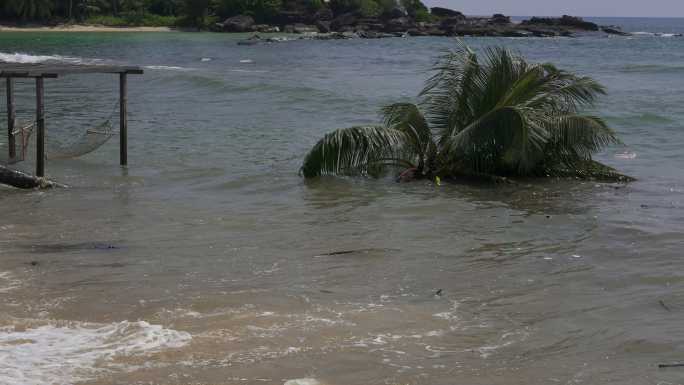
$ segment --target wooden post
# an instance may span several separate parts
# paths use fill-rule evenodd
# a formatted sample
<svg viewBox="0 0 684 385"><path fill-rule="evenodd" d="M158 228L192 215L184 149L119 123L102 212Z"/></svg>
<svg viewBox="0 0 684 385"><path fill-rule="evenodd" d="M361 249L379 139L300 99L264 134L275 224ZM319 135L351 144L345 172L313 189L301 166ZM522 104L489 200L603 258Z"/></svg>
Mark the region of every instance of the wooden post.
<svg viewBox="0 0 684 385"><path fill-rule="evenodd" d="M36 77L36 115L37 129L36 150L36 176L43 177L45 173L45 126L44 103L44 79L41 77Z"/></svg>
<svg viewBox="0 0 684 385"><path fill-rule="evenodd" d="M14 134L16 117L15 110L14 96L13 89L13 78L7 77L6 81L7 101L8 136L9 158L11 161L16 157L15 138Z"/></svg>
<svg viewBox="0 0 684 385"><path fill-rule="evenodd" d="M120 166L127 166L127 72L123 72L118 75L120 75L120 144Z"/></svg>

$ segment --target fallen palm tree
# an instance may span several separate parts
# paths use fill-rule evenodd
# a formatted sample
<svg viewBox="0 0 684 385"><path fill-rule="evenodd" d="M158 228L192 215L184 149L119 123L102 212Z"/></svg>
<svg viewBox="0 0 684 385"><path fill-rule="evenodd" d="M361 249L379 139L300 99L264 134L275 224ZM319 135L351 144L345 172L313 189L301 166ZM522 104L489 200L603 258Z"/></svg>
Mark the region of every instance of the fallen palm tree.
<svg viewBox="0 0 684 385"><path fill-rule="evenodd" d="M38 177L4 167L5 166L0 166L0 184L2 184L18 188L27 189L62 187L63 186L44 178Z"/></svg>
<svg viewBox="0 0 684 385"><path fill-rule="evenodd" d="M467 46L462 45L440 57L434 68L435 73L427 82L418 104L398 103L382 108L384 125L346 128L325 135L307 155L301 168L302 175L307 178L323 175L379 175L390 169L400 170L399 179L406 180L417 178L471 178L498 180L514 177L570 177L616 181L629 181L634 179L592 159L592 155L609 145L621 143L614 132L600 117L581 114L581 110L593 107L598 96L606 93L604 87L591 78L580 76L561 70L550 64L529 63L521 56L504 48L490 48L480 57Z"/></svg>

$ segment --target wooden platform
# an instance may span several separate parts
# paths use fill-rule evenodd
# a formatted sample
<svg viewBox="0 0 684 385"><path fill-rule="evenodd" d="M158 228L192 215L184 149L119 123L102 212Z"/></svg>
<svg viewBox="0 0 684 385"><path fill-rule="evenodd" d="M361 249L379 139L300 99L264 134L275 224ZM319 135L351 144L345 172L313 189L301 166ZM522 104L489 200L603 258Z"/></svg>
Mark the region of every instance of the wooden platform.
<svg viewBox="0 0 684 385"><path fill-rule="evenodd" d="M10 78L14 77L21 78L35 78L39 77L48 78L56 78L64 75L101 73L104 74L143 74L143 69L135 66L121 66L92 64L44 63L8 63L0 62L0 78Z"/></svg>
<svg viewBox="0 0 684 385"><path fill-rule="evenodd" d="M143 74L143 69L139 67L90 64L72 64L59 62L55 63L46 62L42 63L14 63L0 62L0 78L6 78L7 109L8 123L7 131L9 148L9 159L16 158L14 133L16 116L16 110L14 96L14 78L35 78L36 100L36 175L42 178L45 174L45 132L46 128L44 98L44 79L56 78L66 75L91 74L118 74L120 79L120 101L119 105L120 121L119 137L120 141L120 166L127 166L127 74Z"/></svg>

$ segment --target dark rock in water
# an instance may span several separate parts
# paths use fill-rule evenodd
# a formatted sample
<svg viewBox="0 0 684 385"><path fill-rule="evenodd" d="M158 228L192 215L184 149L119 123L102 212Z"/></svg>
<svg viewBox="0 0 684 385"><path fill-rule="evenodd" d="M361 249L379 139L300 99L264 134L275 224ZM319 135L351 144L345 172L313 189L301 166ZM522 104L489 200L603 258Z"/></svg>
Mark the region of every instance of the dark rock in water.
<svg viewBox="0 0 684 385"><path fill-rule="evenodd" d="M300 23L299 23L292 25L292 31L295 33L301 34L310 33L315 33L319 32L319 28L313 25L308 25ZM285 26L286 30L290 26Z"/></svg>
<svg viewBox="0 0 684 385"><path fill-rule="evenodd" d="M536 25L559 26L572 28L580 30L591 31L599 31L599 26L595 23L584 21L582 18L565 15L560 18L555 18L533 17L529 20L526 20L521 23L524 25Z"/></svg>
<svg viewBox="0 0 684 385"><path fill-rule="evenodd" d="M602 27L602 31L608 34L622 36L631 36L631 34L629 33L624 32L618 29L607 27Z"/></svg>
<svg viewBox="0 0 684 385"><path fill-rule="evenodd" d="M528 37L532 34L528 31L516 30L506 30L502 32L501 31L501 36L508 37Z"/></svg>
<svg viewBox="0 0 684 385"><path fill-rule="evenodd" d="M465 18L465 16L461 12L454 10L446 8L440 7L431 7L430 10L431 14L438 17L460 17Z"/></svg>
<svg viewBox="0 0 684 385"><path fill-rule="evenodd" d="M280 28L276 26L272 26L267 24L261 24L253 26L253 29L258 32L265 33L275 33L280 32Z"/></svg>
<svg viewBox="0 0 684 385"><path fill-rule="evenodd" d="M411 29L407 31L407 34L410 36L429 36L429 32L425 30L419 29Z"/></svg>
<svg viewBox="0 0 684 385"><path fill-rule="evenodd" d="M32 266L38 266L39 264L39 262L37 261L31 261L30 264Z"/></svg>
<svg viewBox="0 0 684 385"><path fill-rule="evenodd" d="M253 31L253 27L255 23L254 19L250 16L244 15L239 15L226 19L222 24L223 30L227 32L249 32Z"/></svg>
<svg viewBox="0 0 684 385"><path fill-rule="evenodd" d="M334 33L324 34L319 34L308 37L309 38L313 40L341 40L354 38L359 36L353 33L348 33L332 32Z"/></svg>
<svg viewBox="0 0 684 385"><path fill-rule="evenodd" d="M357 33L358 37L366 39L373 39L386 38L395 37L395 35L391 34L384 33L372 31L360 31L358 32Z"/></svg>
<svg viewBox="0 0 684 385"><path fill-rule="evenodd" d="M436 28L432 28L427 30L427 34L430 36L447 36L447 32L443 30Z"/></svg>
<svg viewBox="0 0 684 385"><path fill-rule="evenodd" d="M246 46L255 45L265 42L266 42L266 40L261 38L260 36L255 34L249 38L244 40L237 41L237 45L242 45Z"/></svg>

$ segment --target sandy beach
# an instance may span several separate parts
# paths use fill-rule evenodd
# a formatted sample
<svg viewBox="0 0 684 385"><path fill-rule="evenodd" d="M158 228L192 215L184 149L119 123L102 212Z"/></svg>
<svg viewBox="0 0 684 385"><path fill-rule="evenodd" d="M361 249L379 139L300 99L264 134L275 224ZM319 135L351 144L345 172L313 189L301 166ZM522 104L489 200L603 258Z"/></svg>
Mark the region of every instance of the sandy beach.
<svg viewBox="0 0 684 385"><path fill-rule="evenodd" d="M175 30L168 27L146 27L142 26L138 27L115 27L99 25L61 24L63 25L51 26L14 26L0 25L0 32L167 32Z"/></svg>

